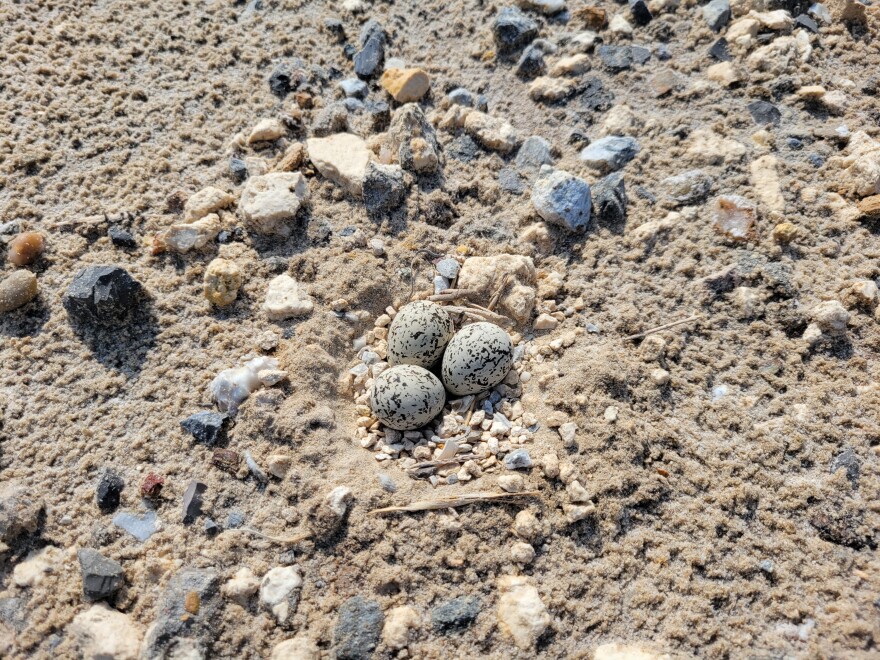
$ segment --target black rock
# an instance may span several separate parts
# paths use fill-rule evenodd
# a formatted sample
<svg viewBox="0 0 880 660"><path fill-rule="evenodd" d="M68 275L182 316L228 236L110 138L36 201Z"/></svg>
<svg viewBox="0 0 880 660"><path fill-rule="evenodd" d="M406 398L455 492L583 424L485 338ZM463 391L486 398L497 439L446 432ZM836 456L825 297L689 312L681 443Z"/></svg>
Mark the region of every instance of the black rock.
<svg viewBox="0 0 880 660"><path fill-rule="evenodd" d="M762 100L758 100L749 104L747 108L753 119L758 125L773 124L778 124L781 118L781 114L777 107L771 103Z"/></svg>
<svg viewBox="0 0 880 660"><path fill-rule="evenodd" d="M115 225L109 228L108 235L111 241L115 246L127 249L131 249L136 248L138 244L136 239L130 232L119 226Z"/></svg>
<svg viewBox="0 0 880 660"><path fill-rule="evenodd" d="M651 21L653 17L645 1L646 0L629 0L629 8L633 18L634 22L638 25L642 26L646 25Z"/></svg>
<svg viewBox="0 0 880 660"><path fill-rule="evenodd" d="M211 411L203 411L194 414L179 422L183 430L191 434L197 442L204 444L208 446L213 446L222 437L224 425L229 416L224 413L219 413Z"/></svg>
<svg viewBox="0 0 880 660"><path fill-rule="evenodd" d="M471 137L465 134L458 137L451 141L446 147L445 151L448 156L461 162L471 162L477 155L479 151L479 147Z"/></svg>
<svg viewBox="0 0 880 660"><path fill-rule="evenodd" d="M364 108L370 120L372 130L376 132L382 132L387 129L391 119L390 106L384 101L367 101Z"/></svg>
<svg viewBox="0 0 880 660"><path fill-rule="evenodd" d="M475 621L480 612L481 602L477 596L460 596L434 608L431 613L432 625L437 632L458 631L467 628Z"/></svg>
<svg viewBox="0 0 880 660"><path fill-rule="evenodd" d="M229 173L231 177L236 183L240 183L247 179L248 175L248 167L244 160L234 157L230 159L229 168Z"/></svg>
<svg viewBox="0 0 880 660"><path fill-rule="evenodd" d="M361 50L355 54L354 59L355 73L362 78L368 78L374 75L384 60L384 52L387 35L380 23L374 19L370 19L361 30L360 37Z"/></svg>
<svg viewBox="0 0 880 660"><path fill-rule="evenodd" d="M534 46L529 46L523 52L516 66L516 75L524 79L531 79L542 75L546 70L546 64L544 59L542 50Z"/></svg>
<svg viewBox="0 0 880 660"><path fill-rule="evenodd" d="M96 496L99 509L104 513L108 513L112 512L119 506L121 493L124 487L124 482L122 478L114 472L110 470L105 470L99 480L96 489Z"/></svg>
<svg viewBox="0 0 880 660"><path fill-rule="evenodd" d="M788 147L794 150L799 150L803 149L804 144L801 140L795 137L789 137L786 141Z"/></svg>
<svg viewBox="0 0 880 660"><path fill-rule="evenodd" d="M204 527L205 533L209 536L214 536L220 532L221 530L220 526L214 521L210 518L206 518L204 522Z"/></svg>
<svg viewBox="0 0 880 660"><path fill-rule="evenodd" d="M183 513L182 520L185 525L191 523L201 514L203 501L202 498L207 489L207 484L195 481L191 481L187 487L183 496Z"/></svg>
<svg viewBox="0 0 880 660"><path fill-rule="evenodd" d="M222 605L219 595L220 579L214 568L200 569L186 567L175 574L168 583L158 603L156 620L149 628L142 647L143 656L150 658L163 658L171 656L173 648L183 638L195 645L197 654L201 657L209 657L209 646L216 635L217 616ZM186 609L191 600L188 595L193 592L198 596L199 609L196 615Z"/></svg>
<svg viewBox="0 0 880 660"><path fill-rule="evenodd" d="M538 36L538 24L517 8L513 7L508 7L500 10L495 19L492 26L494 38L500 53L507 53L521 49Z"/></svg>
<svg viewBox="0 0 880 660"><path fill-rule="evenodd" d="M346 59L351 60L354 58L357 53L357 50L355 46L349 43L345 43L342 49L343 55Z"/></svg>
<svg viewBox="0 0 880 660"><path fill-rule="evenodd" d="M123 583L123 570L120 564L103 556L98 552L90 548L79 549L78 555L81 571L84 595L91 600L99 600L112 597L116 593Z"/></svg>
<svg viewBox="0 0 880 660"><path fill-rule="evenodd" d="M399 166L383 165L370 161L363 182L363 197L367 212L374 217L389 213L399 207L404 201L406 194L403 172Z"/></svg>
<svg viewBox="0 0 880 660"><path fill-rule="evenodd" d="M133 310L139 305L143 292L142 286L123 268L116 266L91 266L79 271L74 277L63 298L63 304L70 318L75 322L87 325L94 324L112 326L119 326L128 321Z"/></svg>
<svg viewBox="0 0 880 660"><path fill-rule="evenodd" d="M626 195L623 172L615 172L597 182L591 187L593 214L597 223L608 225L619 225L625 222L626 218L628 200Z"/></svg>
<svg viewBox="0 0 880 660"><path fill-rule="evenodd" d="M283 98L292 91L294 87L292 70L289 65L283 64L279 64L271 74L268 81L271 92L280 98Z"/></svg>
<svg viewBox="0 0 880 660"><path fill-rule="evenodd" d="M381 607L376 601L367 599L359 595L346 601L339 609L339 617L333 635L333 642L336 653L336 658L340 660L365 660L371 657L374 650L378 644L384 621L384 617Z"/></svg>
<svg viewBox="0 0 880 660"><path fill-rule="evenodd" d="M590 111L603 111L609 109L613 103L614 97L613 93L606 89L600 78L596 77L589 77L580 84L578 93L581 106Z"/></svg>
<svg viewBox="0 0 880 660"><path fill-rule="evenodd" d="M618 72L631 68L633 64L642 64L650 58L650 50L644 47L623 45L622 46L612 45L601 45L598 50L599 57L605 66L610 70L614 72Z"/></svg>
<svg viewBox="0 0 880 660"><path fill-rule="evenodd" d="M241 227L236 226L229 230L222 230L217 237L217 242L221 244L228 244L237 241L242 241L244 238L244 233Z"/></svg>
<svg viewBox="0 0 880 660"><path fill-rule="evenodd" d="M801 27L805 28L811 32L816 33L818 32L818 23L809 16L805 14L801 14L795 18L795 27Z"/></svg>
<svg viewBox="0 0 880 660"><path fill-rule="evenodd" d="M847 478L850 482L853 488L858 488L860 476L860 462L852 447L847 447L842 453L835 457L831 464L830 471L834 473L841 469L845 469Z"/></svg>
<svg viewBox="0 0 880 660"><path fill-rule="evenodd" d="M732 57L729 51L727 39L719 38L712 46L709 51L710 56L719 61L731 61Z"/></svg>

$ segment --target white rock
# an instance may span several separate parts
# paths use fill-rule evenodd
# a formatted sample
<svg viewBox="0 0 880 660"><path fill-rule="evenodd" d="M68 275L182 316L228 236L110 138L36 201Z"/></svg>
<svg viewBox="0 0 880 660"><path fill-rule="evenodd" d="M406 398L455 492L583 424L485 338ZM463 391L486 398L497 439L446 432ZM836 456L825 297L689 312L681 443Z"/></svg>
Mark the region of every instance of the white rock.
<svg viewBox="0 0 880 660"><path fill-rule="evenodd" d="M515 562L521 564L530 564L534 559L535 555L535 551L532 545L525 542L520 541L513 544L511 548L511 559Z"/></svg>
<svg viewBox="0 0 880 660"><path fill-rule="evenodd" d="M310 159L322 176L332 181L343 188L351 195L358 197L363 195L363 184L371 153L365 141L361 138L355 135L347 133L340 133L323 138L312 138L307 140L307 148Z"/></svg>
<svg viewBox="0 0 880 660"><path fill-rule="evenodd" d="M829 158L828 165L842 170L839 182L839 187L862 197L880 193L880 142L876 141L862 131L858 131L852 134L846 149L845 155Z"/></svg>
<svg viewBox="0 0 880 660"><path fill-rule="evenodd" d="M558 320L554 317L546 313L541 313L536 319L533 326L535 330L554 330L558 325Z"/></svg>
<svg viewBox="0 0 880 660"><path fill-rule="evenodd" d="M517 4L521 7L538 11L548 15L557 13L565 9L565 0L518 0Z"/></svg>
<svg viewBox="0 0 880 660"><path fill-rule="evenodd" d="M554 77L582 74L590 69L590 60L587 55L580 53L571 56L562 58L550 67L549 76Z"/></svg>
<svg viewBox="0 0 880 660"><path fill-rule="evenodd" d="M63 561L64 553L62 549L52 546L46 546L45 548L29 553L25 560L17 564L13 570L13 582L20 587L30 587L40 584L47 574L56 573Z"/></svg>
<svg viewBox="0 0 880 660"><path fill-rule="evenodd" d="M580 504L564 504L563 509L568 523L572 524L588 517L595 511L595 506L591 504L584 505Z"/></svg>
<svg viewBox="0 0 880 660"><path fill-rule="evenodd" d="M487 304L495 291L498 283L506 276L510 282L499 302L499 310L522 324L530 317L534 307L536 296L535 286L537 275L533 260L529 257L518 255L501 254L487 257L470 257L464 263L459 273L458 284L460 288L475 289L480 297L475 302Z"/></svg>
<svg viewBox="0 0 880 660"><path fill-rule="evenodd" d="M542 533L542 527L536 515L531 510L525 509L518 512L514 519L513 530L516 535L525 540L532 541L539 539Z"/></svg>
<svg viewBox="0 0 880 660"><path fill-rule="evenodd" d="M849 313L838 300L829 300L816 305L811 311L811 316L814 322L823 333L832 334L841 334L846 331L847 324L849 319Z"/></svg>
<svg viewBox="0 0 880 660"><path fill-rule="evenodd" d="M235 601L244 606L250 597L254 595L260 587L260 581L248 567L243 567L238 570L234 576L221 587L221 592L225 597Z"/></svg>
<svg viewBox="0 0 880 660"><path fill-rule="evenodd" d="M139 656L139 650L144 631L126 615L111 608L103 603L93 604L88 610L77 615L70 624L69 632L73 634L80 657L86 660L136 660Z"/></svg>
<svg viewBox="0 0 880 660"><path fill-rule="evenodd" d="M211 395L221 410L235 414L240 404L248 398L251 393L261 388L262 384L258 375L260 371L277 368L278 364L277 359L266 357L257 357L240 366L221 371L212 381L209 387Z"/></svg>
<svg viewBox="0 0 880 660"><path fill-rule="evenodd" d="M270 320L280 320L307 315L312 312L314 305L311 298L295 279L286 274L282 274L272 279L269 284L265 301L263 308Z"/></svg>
<svg viewBox="0 0 880 660"><path fill-rule="evenodd" d="M756 20L765 27L772 30L787 30L793 27L794 21L789 12L784 10L779 10L764 12L757 12L753 10L749 12L748 16Z"/></svg>
<svg viewBox="0 0 880 660"><path fill-rule="evenodd" d="M271 610L279 623L284 623L296 610L299 599L299 591L302 585L302 579L297 566L286 566L273 568L264 576L260 584L260 602Z"/></svg>
<svg viewBox="0 0 880 660"><path fill-rule="evenodd" d="M303 634L296 637L281 642L274 647L269 660L318 660L320 657L320 653L315 642Z"/></svg>
<svg viewBox="0 0 880 660"><path fill-rule="evenodd" d="M568 422L561 425L558 430L565 446L570 447L574 445L578 428L577 424L574 422Z"/></svg>
<svg viewBox="0 0 880 660"><path fill-rule="evenodd" d="M734 140L726 138L707 128L700 128L690 134L687 144L687 155L693 160L695 164L706 165L720 164L726 161L738 161L746 154L746 146Z"/></svg>
<svg viewBox="0 0 880 660"><path fill-rule="evenodd" d="M580 52L587 52L593 49L598 37L597 33L593 31L584 31L576 35L571 39L570 44L572 48Z"/></svg>
<svg viewBox="0 0 880 660"><path fill-rule="evenodd" d="M234 203L235 197L229 193L215 187L207 187L190 196L184 206L184 217L186 223L191 223Z"/></svg>
<svg viewBox="0 0 880 660"><path fill-rule="evenodd" d="M776 76L789 73L801 63L808 62L812 51L808 38L804 40L801 35L806 35L802 30L797 37L786 36L777 38L770 43L754 51L746 60L747 67L754 71L766 72L772 76Z"/></svg>
<svg viewBox="0 0 880 660"><path fill-rule="evenodd" d="M269 456L267 464L267 469L269 473L282 480L286 475L292 464L292 460L290 456L285 454L273 454Z"/></svg>
<svg viewBox="0 0 880 660"><path fill-rule="evenodd" d="M241 196L238 209L252 228L261 233L289 236L292 230L291 223L302 205L308 198L309 193L306 179L298 172L275 172L264 175L249 177Z"/></svg>
<svg viewBox="0 0 880 660"><path fill-rule="evenodd" d="M643 125L642 119L628 106L624 104L620 104L613 107L608 111L602 124L601 131L601 135L613 135L634 136L638 135Z"/></svg>
<svg viewBox="0 0 880 660"><path fill-rule="evenodd" d="M497 614L501 630L512 637L516 646L523 650L531 649L550 624L551 618L544 605L536 588L528 583L528 578L521 576L503 576L497 581L502 594L499 599Z"/></svg>
<svg viewBox="0 0 880 660"><path fill-rule="evenodd" d="M560 462L558 456L554 453L549 453L542 456L541 463L545 477L549 479L554 479L558 477L560 473Z"/></svg>
<svg viewBox="0 0 880 660"><path fill-rule="evenodd" d="M566 490L572 502L577 503L590 503L590 497L588 491L583 487L579 481L575 479L566 485Z"/></svg>
<svg viewBox="0 0 880 660"><path fill-rule="evenodd" d="M785 208L785 203L777 170L778 162L775 156L767 154L752 162L750 166L751 174L751 181L758 197L769 211L783 212Z"/></svg>
<svg viewBox="0 0 880 660"><path fill-rule="evenodd" d="M351 489L345 486L338 486L331 491L325 498L326 503L330 509L337 517L342 518L345 514L352 500L353 496Z"/></svg>
<svg viewBox="0 0 880 660"><path fill-rule="evenodd" d="M157 246L163 249L167 249L180 253L186 253L194 249L198 250L204 247L214 240L219 233L222 227L219 216L213 212L191 223L181 223L172 225L155 236L155 241Z"/></svg>
<svg viewBox="0 0 880 660"><path fill-rule="evenodd" d="M671 660L671 655L664 653L658 653L635 645L613 642L604 644L596 648L593 654L593 660Z"/></svg>
<svg viewBox="0 0 880 660"><path fill-rule="evenodd" d="M725 37L729 43L734 44L742 48L749 48L752 44L757 36L760 26L760 22L753 18L744 17L732 23L729 27Z"/></svg>
<svg viewBox="0 0 880 660"><path fill-rule="evenodd" d="M486 148L506 153L512 151L519 142L519 138L512 125L503 120L478 111L469 112L464 121L465 131Z"/></svg>
<svg viewBox="0 0 880 660"><path fill-rule="evenodd" d="M522 492L525 488L524 478L520 475L515 474L513 475L503 475L498 477L498 484L501 489L507 492L513 493Z"/></svg>
<svg viewBox="0 0 880 660"><path fill-rule="evenodd" d="M742 77L733 63L728 61L723 61L710 66L706 70L706 74L707 78L727 87L741 81Z"/></svg>
<svg viewBox="0 0 880 660"><path fill-rule="evenodd" d="M854 295L861 305L871 305L877 300L878 294L878 288L875 282L871 280L858 280L852 284L851 289Z"/></svg>
<svg viewBox="0 0 880 660"><path fill-rule="evenodd" d="M258 372L258 377L261 383L266 387L271 387L287 379L288 377L288 372L283 370L275 369L266 369Z"/></svg>
<svg viewBox="0 0 880 660"><path fill-rule="evenodd" d="M272 141L284 136L286 132L285 128L279 120L274 118L268 118L260 120L253 128L247 139L247 143L250 144L267 141Z"/></svg>
<svg viewBox="0 0 880 660"><path fill-rule="evenodd" d="M397 650L406 647L409 643L409 633L410 629L418 627L419 623L419 615L410 607L406 606L402 606L391 609L386 616L382 634L382 640L389 648Z"/></svg>
<svg viewBox="0 0 880 660"><path fill-rule="evenodd" d="M613 16L609 22L608 27L609 31L614 34L625 35L631 35L633 32L633 27L621 13L618 13Z"/></svg>
<svg viewBox="0 0 880 660"><path fill-rule="evenodd" d="M659 386L663 386L669 383L670 379L670 373L666 370L661 368L657 368L651 371L651 377L655 384Z"/></svg>

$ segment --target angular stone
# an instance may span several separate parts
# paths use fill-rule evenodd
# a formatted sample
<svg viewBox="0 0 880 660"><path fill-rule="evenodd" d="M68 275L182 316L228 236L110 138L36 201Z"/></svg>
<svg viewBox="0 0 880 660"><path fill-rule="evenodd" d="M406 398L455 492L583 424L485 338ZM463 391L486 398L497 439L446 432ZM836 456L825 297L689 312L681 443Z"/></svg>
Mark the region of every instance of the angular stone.
<svg viewBox="0 0 880 660"><path fill-rule="evenodd" d="M720 38L713 44L708 53L713 58L722 62L730 61L732 57L729 51L727 39Z"/></svg>
<svg viewBox="0 0 880 660"><path fill-rule="evenodd" d="M503 463L506 469L510 470L525 469L531 468L533 466L533 462L527 450L523 449L517 449L504 456Z"/></svg>
<svg viewBox="0 0 880 660"><path fill-rule="evenodd" d="M82 269L75 275L63 298L63 304L68 314L75 322L92 325L119 326L125 324L141 301L143 292L142 286L123 268L116 266L98 265Z"/></svg>
<svg viewBox="0 0 880 660"><path fill-rule="evenodd" d="M626 219L628 199L626 194L623 173L616 172L600 180L591 187L593 213L597 223L609 226L617 226L623 224Z"/></svg>
<svg viewBox="0 0 880 660"><path fill-rule="evenodd" d="M8 543L12 541L21 534L31 534L38 530L43 506L41 501L34 497L32 489L28 488L24 482L6 478L0 486L0 541Z"/></svg>
<svg viewBox="0 0 880 660"><path fill-rule="evenodd" d="M369 86L363 81L356 78L349 78L341 81L338 86L348 98L349 97L363 99L367 97L369 93Z"/></svg>
<svg viewBox="0 0 880 660"><path fill-rule="evenodd" d="M538 26L536 22L521 12L518 8L507 7L501 9L496 16L492 26L494 38L499 52L507 53L521 49L538 36Z"/></svg>
<svg viewBox="0 0 880 660"><path fill-rule="evenodd" d="M666 178L660 184L665 193L665 199L672 203L672 207L695 205L704 201L710 194L712 187L712 178L701 170L690 170L681 174Z"/></svg>
<svg viewBox="0 0 880 660"><path fill-rule="evenodd" d="M108 228L108 236L113 244L114 246L126 249L132 249L137 247L138 243L134 235L120 226L115 225Z"/></svg>
<svg viewBox="0 0 880 660"><path fill-rule="evenodd" d="M121 492L124 487L124 482L121 477L111 470L105 470L102 474L98 482L96 489L96 499L99 509L104 513L109 513L115 510L119 505L121 497Z"/></svg>
<svg viewBox="0 0 880 660"><path fill-rule="evenodd" d="M235 199L233 195L215 187L207 187L190 196L187 200L184 209L184 217L186 223L191 223L234 203Z"/></svg>
<svg viewBox="0 0 880 660"><path fill-rule="evenodd" d="M653 17L649 8L645 0L629 0L629 8L634 21L637 25L644 26L651 22Z"/></svg>
<svg viewBox="0 0 880 660"><path fill-rule="evenodd" d="M512 151L519 142L517 133L509 123L501 119L493 117L483 112L473 111L467 115L464 125L466 132L486 148L504 153Z"/></svg>
<svg viewBox="0 0 880 660"><path fill-rule="evenodd" d="M386 69L380 80L382 86L398 103L408 103L418 101L427 94L430 89L430 79L427 73L420 68L404 69Z"/></svg>
<svg viewBox="0 0 880 660"><path fill-rule="evenodd" d="M370 152L364 140L355 135L344 132L324 138L312 138L307 141L307 148L310 160L324 177L334 182L355 197L361 197L363 192L363 182L370 159Z"/></svg>
<svg viewBox="0 0 880 660"><path fill-rule="evenodd" d="M260 602L271 611L279 623L285 623L296 611L299 601L302 579L299 570L296 566L275 567L267 572L260 584Z"/></svg>
<svg viewBox="0 0 880 660"><path fill-rule="evenodd" d="M374 75L384 60L384 49L387 36L383 27L375 19L371 19L363 26L360 35L361 50L354 55L354 68L357 75L362 78L368 78Z"/></svg>
<svg viewBox="0 0 880 660"><path fill-rule="evenodd" d="M452 631L461 631L473 624L480 612L482 604L478 596L459 596L432 609L431 614L432 625L437 632L444 633Z"/></svg>
<svg viewBox="0 0 880 660"><path fill-rule="evenodd" d="M219 413L211 411L203 411L194 414L185 419L180 422L182 429L192 435L196 441L210 447L215 445L217 441L222 438L224 425L229 416L224 413Z"/></svg>
<svg viewBox="0 0 880 660"><path fill-rule="evenodd" d="M68 629L75 641L78 657L94 660L138 660L143 633L142 627L130 620L128 616L111 608L102 602L75 616Z"/></svg>
<svg viewBox="0 0 880 660"><path fill-rule="evenodd" d="M203 483L195 481L191 481L184 492L182 501L183 507L182 522L185 524L191 524L202 512L203 496L207 489L207 485Z"/></svg>
<svg viewBox="0 0 880 660"><path fill-rule="evenodd" d="M295 217L301 206L308 198L308 183L300 172L275 172L259 176L250 176L242 193L238 208L245 219L252 228L261 233L278 235L284 237L289 236L292 231L291 222Z"/></svg>
<svg viewBox="0 0 880 660"><path fill-rule="evenodd" d="M704 19L712 31L719 32L729 21L731 16L731 12L729 0L712 0L702 7L702 11Z"/></svg>
<svg viewBox="0 0 880 660"><path fill-rule="evenodd" d="M85 548L78 551L78 557L82 576L83 592L86 597L93 600L99 600L112 597L123 584L123 569L119 563L104 557L94 549Z"/></svg>
<svg viewBox="0 0 880 660"><path fill-rule="evenodd" d="M758 100L748 104L747 108L754 121L759 125L774 124L778 124L781 118L781 114L777 107L771 103L762 100Z"/></svg>
<svg viewBox="0 0 880 660"><path fill-rule="evenodd" d="M530 584L526 576L502 576L498 581L500 592L497 614L500 628L512 637L516 646L522 650L527 650L533 647L550 624L551 618L544 605L536 588Z"/></svg>
<svg viewBox="0 0 880 660"><path fill-rule="evenodd" d="M374 162L369 162L363 185L363 196L366 209L371 216L378 216L392 212L402 204L406 196L406 190L402 168L397 165L384 165Z"/></svg>
<svg viewBox="0 0 880 660"><path fill-rule="evenodd" d="M384 616L381 608L377 602L357 595L344 602L339 609L339 617L333 633L333 642L337 659L342 660L366 660L370 658L379 641L384 621Z"/></svg>
<svg viewBox="0 0 880 660"><path fill-rule="evenodd" d="M534 80L529 87L529 97L536 102L546 102L551 103L560 101L574 94L577 89L577 81L569 78L561 78L546 76L542 76Z"/></svg>
<svg viewBox="0 0 880 660"><path fill-rule="evenodd" d="M543 51L535 46L531 45L525 49L520 57L515 70L517 76L524 79L532 79L543 74L546 70L546 64L544 58Z"/></svg>
<svg viewBox="0 0 880 660"><path fill-rule="evenodd" d="M388 132L390 146L397 154L398 162L403 169L418 174L429 174L435 172L442 164L440 147L437 140L436 133L419 105L412 103L401 106L394 114Z"/></svg>
<svg viewBox="0 0 880 660"><path fill-rule="evenodd" d="M499 282L506 276L511 283L502 293L499 303L499 310L522 324L529 319L534 308L536 297L535 285L537 276L534 264L531 258L519 255L500 254L488 257L470 257L464 263L459 274L458 288L474 289L477 293L474 302L481 304L487 304Z"/></svg>
<svg viewBox="0 0 880 660"><path fill-rule="evenodd" d="M715 214L714 225L715 229L729 238L738 241L744 241L753 240L756 236L756 212L754 204L739 195L723 195L718 197L715 203Z"/></svg>
<svg viewBox="0 0 880 660"><path fill-rule="evenodd" d="M584 231L589 225L591 209L591 199L590 186L585 181L562 170L554 170L545 164L532 190L531 201L539 216L546 221L573 231Z"/></svg>
<svg viewBox="0 0 880 660"><path fill-rule="evenodd" d="M525 140L517 153L515 161L516 165L522 173L530 177L536 176L540 171L542 165L548 165L552 164L553 160L551 153L551 145L547 140L539 136L531 136Z"/></svg>
<svg viewBox="0 0 880 660"><path fill-rule="evenodd" d="M630 136L607 136L592 143L583 149L580 154L580 159L585 162L588 166L596 168L602 171L611 171L620 169L636 156L640 150L639 142Z"/></svg>

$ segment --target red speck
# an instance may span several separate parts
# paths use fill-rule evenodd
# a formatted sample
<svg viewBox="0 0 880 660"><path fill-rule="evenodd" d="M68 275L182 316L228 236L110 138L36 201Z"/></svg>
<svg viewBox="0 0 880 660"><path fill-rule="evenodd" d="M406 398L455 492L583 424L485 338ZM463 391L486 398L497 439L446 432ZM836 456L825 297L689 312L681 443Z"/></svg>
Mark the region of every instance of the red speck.
<svg viewBox="0 0 880 660"><path fill-rule="evenodd" d="M145 479L141 487L141 492L143 496L152 498L158 496L165 482L165 479L153 473L149 473Z"/></svg>

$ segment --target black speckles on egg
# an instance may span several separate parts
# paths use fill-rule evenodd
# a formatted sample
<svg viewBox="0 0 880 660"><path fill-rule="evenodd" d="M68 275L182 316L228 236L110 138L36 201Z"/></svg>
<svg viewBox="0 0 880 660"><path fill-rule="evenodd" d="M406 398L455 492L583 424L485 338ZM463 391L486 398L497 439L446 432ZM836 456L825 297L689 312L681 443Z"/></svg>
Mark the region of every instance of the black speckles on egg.
<svg viewBox="0 0 880 660"><path fill-rule="evenodd" d="M386 369L376 378L370 393L370 405L374 416L387 427L401 431L418 429L426 424L442 411L445 401L445 392L442 384L436 376L422 367L414 365L400 365Z"/></svg>
<svg viewBox="0 0 880 660"><path fill-rule="evenodd" d="M466 326L457 333L448 344L443 359L441 372L443 383L450 392L460 396L477 393L493 387L502 381L511 367L513 349L510 337L503 329L491 323L481 322Z"/></svg>
<svg viewBox="0 0 880 660"><path fill-rule="evenodd" d="M454 326L448 314L441 306L429 301L417 301L405 305L395 317L389 329L387 345L387 359L390 365L410 364L429 368L440 359L446 346L454 334Z"/></svg>

